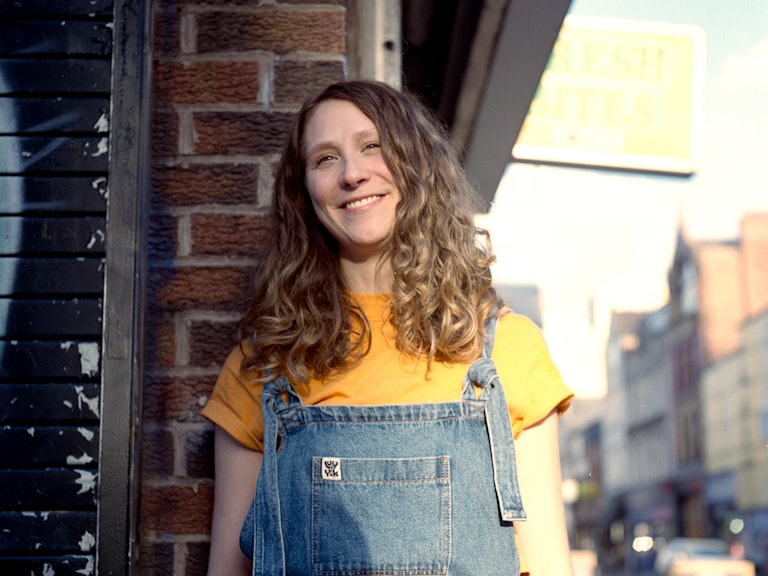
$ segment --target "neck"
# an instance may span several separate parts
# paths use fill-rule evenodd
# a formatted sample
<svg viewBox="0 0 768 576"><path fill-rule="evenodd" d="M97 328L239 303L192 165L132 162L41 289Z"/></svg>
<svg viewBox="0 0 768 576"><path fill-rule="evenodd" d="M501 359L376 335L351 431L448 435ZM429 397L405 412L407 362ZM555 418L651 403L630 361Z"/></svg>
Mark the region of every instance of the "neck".
<svg viewBox="0 0 768 576"><path fill-rule="evenodd" d="M352 292L363 294L383 294L392 292L392 269L389 261L381 262L375 260L355 261L342 258L340 261L341 269L347 288Z"/></svg>

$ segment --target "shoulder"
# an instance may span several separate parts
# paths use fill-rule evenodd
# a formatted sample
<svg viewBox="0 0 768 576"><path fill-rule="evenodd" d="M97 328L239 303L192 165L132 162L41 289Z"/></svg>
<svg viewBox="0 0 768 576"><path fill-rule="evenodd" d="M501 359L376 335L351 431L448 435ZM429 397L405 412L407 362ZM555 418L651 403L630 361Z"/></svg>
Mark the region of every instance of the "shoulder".
<svg viewBox="0 0 768 576"><path fill-rule="evenodd" d="M544 336L540 327L528 317L514 312L508 312L500 317L497 326L494 341L494 352L500 349L508 353L514 350L538 351L548 355L548 350Z"/></svg>
<svg viewBox="0 0 768 576"><path fill-rule="evenodd" d="M222 374L229 375L237 375L238 378L245 378L249 380L253 380L254 374L243 370L242 366L247 356L252 353L252 349L251 344L247 341L242 341L231 349L222 367Z"/></svg>
<svg viewBox="0 0 768 576"><path fill-rule="evenodd" d="M500 318L497 326L492 353L492 357L505 391L516 436L524 429L538 422L549 414L556 407L559 413L566 409L570 401L572 394L565 384L550 354L541 328L530 319L522 315L514 313L507 313Z"/></svg>
<svg viewBox="0 0 768 576"><path fill-rule="evenodd" d="M261 414L261 385L251 372L242 370L242 363L245 357L246 351L243 346L236 346L229 354L222 367L210 396L202 412L203 416L220 426L239 442L250 449L261 450L261 436L263 432L263 424Z"/></svg>
<svg viewBox="0 0 768 576"><path fill-rule="evenodd" d="M232 348L229 353L225 361L224 366L229 369L235 369L239 370L242 363L246 356L245 343L241 343Z"/></svg>
<svg viewBox="0 0 768 576"><path fill-rule="evenodd" d="M500 318L496 329L491 356L494 361L501 377L507 376L508 381L528 380L535 376L539 378L560 378L552 360L541 328L529 318L523 315L515 313L506 313Z"/></svg>

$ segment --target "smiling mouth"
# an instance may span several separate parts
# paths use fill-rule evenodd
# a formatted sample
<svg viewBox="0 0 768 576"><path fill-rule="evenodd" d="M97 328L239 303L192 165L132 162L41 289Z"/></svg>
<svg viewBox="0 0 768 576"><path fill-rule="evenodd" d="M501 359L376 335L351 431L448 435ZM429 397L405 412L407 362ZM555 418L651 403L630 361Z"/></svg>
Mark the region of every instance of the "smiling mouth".
<svg viewBox="0 0 768 576"><path fill-rule="evenodd" d="M373 195L350 202L343 205L342 206L343 209L348 209L361 207L371 203L381 198L381 195Z"/></svg>

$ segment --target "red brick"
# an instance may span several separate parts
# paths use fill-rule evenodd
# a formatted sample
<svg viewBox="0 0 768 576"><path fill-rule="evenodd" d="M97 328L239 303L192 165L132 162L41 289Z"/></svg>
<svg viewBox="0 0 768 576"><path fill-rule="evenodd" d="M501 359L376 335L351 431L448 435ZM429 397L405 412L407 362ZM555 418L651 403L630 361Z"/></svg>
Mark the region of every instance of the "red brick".
<svg viewBox="0 0 768 576"><path fill-rule="evenodd" d="M251 13L214 11L198 13L197 18L197 47L199 52L221 52L261 50L275 52L280 54L295 51L305 51L344 54L346 50L346 12L342 10L324 11L301 11L276 9Z"/></svg>
<svg viewBox="0 0 768 576"><path fill-rule="evenodd" d="M343 63L336 61L314 61L285 61L275 66L274 83L274 98L276 103L280 105L292 104L299 106L312 95L329 84L344 80Z"/></svg>
<svg viewBox="0 0 768 576"><path fill-rule="evenodd" d="M148 254L149 260L166 260L171 258L176 254L178 234L177 232L178 224L177 218L172 215L162 211L162 209L159 205L155 205L154 209L151 211L147 229Z"/></svg>
<svg viewBox="0 0 768 576"><path fill-rule="evenodd" d="M140 562L140 574L143 576L172 576L174 568L174 547L173 543L167 542L147 542L146 537L141 546Z"/></svg>
<svg viewBox="0 0 768 576"><path fill-rule="evenodd" d="M159 62L155 65L154 74L155 87L159 104L199 104L222 103L242 104L257 103L259 99L260 81L260 63L256 61L206 61L189 63L175 62Z"/></svg>
<svg viewBox="0 0 768 576"><path fill-rule="evenodd" d="M142 496L142 513L143 527L145 531L179 535L190 534L210 533L210 522L213 500L213 483L202 481L197 483L194 487L169 485L163 486L143 486Z"/></svg>
<svg viewBox="0 0 768 576"><path fill-rule="evenodd" d="M144 430L142 440L142 472L145 477L169 476L173 475L174 469L174 455L175 451L173 434L168 429L157 429L153 430Z"/></svg>
<svg viewBox="0 0 768 576"><path fill-rule="evenodd" d="M150 268L148 280L148 297L151 305L162 310L175 311L197 309L236 311L243 311L252 293L252 284L251 271L235 267L196 267L188 266L177 268Z"/></svg>
<svg viewBox="0 0 768 576"><path fill-rule="evenodd" d="M155 316L148 312L145 324L145 331L144 335L145 343L145 362L148 367L165 367L174 366L176 362L176 351L175 322L170 318L162 316Z"/></svg>
<svg viewBox="0 0 768 576"><path fill-rule="evenodd" d="M218 322L193 322L189 330L189 340L190 352L189 365L194 366L205 367L222 365L229 353L236 344L236 332L237 322L222 323Z"/></svg>
<svg viewBox="0 0 768 576"><path fill-rule="evenodd" d="M187 547L186 564L184 574L186 576L205 576L207 573L207 565L210 547L209 543L205 542L188 542L186 546Z"/></svg>
<svg viewBox="0 0 768 576"><path fill-rule="evenodd" d="M163 422L207 422L200 414L204 403L210 396L216 380L215 376L187 379L175 377L169 377L163 378L150 376L145 380L143 400L144 421Z"/></svg>
<svg viewBox="0 0 768 576"><path fill-rule="evenodd" d="M258 200L259 167L254 164L227 163L210 165L193 164L188 166L156 166L152 172L152 193L153 201L161 206L191 206L201 204L255 204Z"/></svg>
<svg viewBox="0 0 768 576"><path fill-rule="evenodd" d="M196 138L194 149L194 154L211 155L228 155L237 154L254 155L275 154L281 152L294 122L295 115L290 113L272 112L255 112L251 113L223 112L197 112L193 116Z"/></svg>
<svg viewBox="0 0 768 576"><path fill-rule="evenodd" d="M175 55L179 53L181 48L180 33L180 8L176 2L159 0L155 4L153 34L153 47L156 55L163 56Z"/></svg>
<svg viewBox="0 0 768 576"><path fill-rule="evenodd" d="M152 140L151 144L153 157L172 156L179 153L179 119L177 114L173 110L165 109L156 109L153 115L153 125L151 129Z"/></svg>
<svg viewBox="0 0 768 576"><path fill-rule="evenodd" d="M193 214L191 220L192 255L253 255L256 248L267 240L268 234L268 228L267 219L260 215L230 214L201 214Z"/></svg>
<svg viewBox="0 0 768 576"><path fill-rule="evenodd" d="M212 428L204 430L196 430L190 431L187 435L185 443L186 475L191 478L213 478L214 474L214 432Z"/></svg>

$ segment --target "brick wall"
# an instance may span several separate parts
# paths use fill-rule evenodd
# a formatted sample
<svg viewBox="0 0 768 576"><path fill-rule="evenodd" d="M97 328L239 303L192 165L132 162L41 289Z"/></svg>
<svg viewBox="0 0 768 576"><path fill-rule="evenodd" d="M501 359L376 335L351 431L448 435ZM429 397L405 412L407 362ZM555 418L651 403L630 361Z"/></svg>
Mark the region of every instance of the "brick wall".
<svg viewBox="0 0 768 576"><path fill-rule="evenodd" d="M346 59L347 19L345 1L255 0L159 0L155 3L153 30L154 111L153 115L151 192L149 217L148 308L146 313L145 374L142 434L142 495L140 505L140 573L150 575L203 575L206 569L213 488L212 427L198 415L209 394L221 364L234 342L234 327L251 293L252 248L265 239L264 210L270 199L273 168L296 110L307 96L330 81L343 79Z"/></svg>

